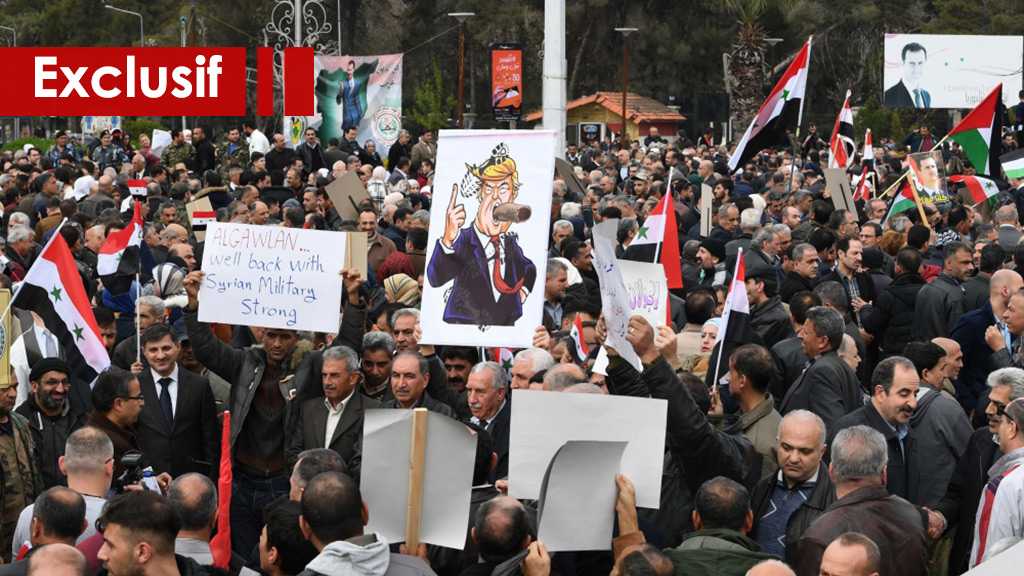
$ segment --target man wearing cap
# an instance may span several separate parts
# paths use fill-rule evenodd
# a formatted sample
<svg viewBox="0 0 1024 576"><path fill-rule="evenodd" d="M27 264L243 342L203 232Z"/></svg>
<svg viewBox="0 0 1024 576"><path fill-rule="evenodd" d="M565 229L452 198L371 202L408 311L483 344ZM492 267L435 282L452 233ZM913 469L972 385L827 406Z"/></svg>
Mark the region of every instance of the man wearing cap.
<svg viewBox="0 0 1024 576"><path fill-rule="evenodd" d="M12 560L6 551L10 550L14 531L19 514L24 507L33 503L35 498L43 489L35 454L35 446L27 420L13 411L17 393L17 381L11 377L0 383L0 469L3 473L2 498L0 502L0 553L6 563Z"/></svg>
<svg viewBox="0 0 1024 576"><path fill-rule="evenodd" d="M69 137L65 131L60 130L55 133L55 143L47 153L47 157L50 161L52 166L57 167L67 164L79 164L81 161L81 154L75 147L69 144Z"/></svg>
<svg viewBox="0 0 1024 576"><path fill-rule="evenodd" d="M711 287L725 284L727 273L725 264L726 254L725 244L720 240L709 238L702 240L697 254L697 258L700 264L699 280L701 286Z"/></svg>
<svg viewBox="0 0 1024 576"><path fill-rule="evenodd" d="M645 169L639 169L632 177L632 195L639 197L645 197L648 191L649 181L649 172Z"/></svg>
<svg viewBox="0 0 1024 576"><path fill-rule="evenodd" d="M63 456L68 436L85 424L85 414L79 411L72 411L69 397L72 384L69 370L65 362L58 358L45 358L36 363L30 374L31 392L28 398L18 406L15 412L26 419L31 432L36 451L37 463L45 489L65 483L64 476L58 468L58 459Z"/></svg>

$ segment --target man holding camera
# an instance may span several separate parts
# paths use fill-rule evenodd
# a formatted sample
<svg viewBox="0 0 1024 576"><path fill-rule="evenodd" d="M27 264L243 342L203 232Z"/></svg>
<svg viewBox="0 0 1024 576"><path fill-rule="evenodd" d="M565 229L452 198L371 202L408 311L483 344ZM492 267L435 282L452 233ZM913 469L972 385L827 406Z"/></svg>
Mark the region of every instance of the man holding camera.
<svg viewBox="0 0 1024 576"><path fill-rule="evenodd" d="M129 372L111 366L99 375L92 391L92 399L93 411L88 422L88 426L93 426L107 434L113 444L114 469L113 474L116 479L125 471L121 461L125 453L141 451L135 432L135 427L144 404L140 383L137 377Z"/></svg>

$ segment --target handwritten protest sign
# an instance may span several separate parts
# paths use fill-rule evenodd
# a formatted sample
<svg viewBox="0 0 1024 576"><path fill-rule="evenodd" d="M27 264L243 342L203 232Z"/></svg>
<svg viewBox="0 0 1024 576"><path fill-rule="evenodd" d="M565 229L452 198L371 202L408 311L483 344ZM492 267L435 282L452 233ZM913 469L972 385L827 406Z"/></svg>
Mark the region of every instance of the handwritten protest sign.
<svg viewBox="0 0 1024 576"><path fill-rule="evenodd" d="M338 328L342 286L339 273L344 263L346 237L343 233L286 228L210 222L207 226L202 266L205 276L200 292L199 321L322 332L336 332Z"/></svg>
<svg viewBox="0 0 1024 576"><path fill-rule="evenodd" d="M667 320L668 288L664 268L661 264L622 260L617 260L628 295L631 314L641 314L654 327L665 325Z"/></svg>
<svg viewBox="0 0 1024 576"><path fill-rule="evenodd" d="M607 344L617 351L621 357L629 363L639 372L643 371L641 360L626 338L630 314L629 296L624 283L619 261L614 256L615 245L618 223L617 218L602 222L593 228L594 249L593 253L594 267L599 277L602 300L602 310L607 328Z"/></svg>

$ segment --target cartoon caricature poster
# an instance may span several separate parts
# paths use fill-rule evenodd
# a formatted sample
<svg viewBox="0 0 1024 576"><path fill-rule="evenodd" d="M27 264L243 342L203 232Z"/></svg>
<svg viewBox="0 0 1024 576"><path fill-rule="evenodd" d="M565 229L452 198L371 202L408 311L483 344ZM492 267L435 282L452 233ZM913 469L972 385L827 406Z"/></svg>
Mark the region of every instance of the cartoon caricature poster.
<svg viewBox="0 0 1024 576"><path fill-rule="evenodd" d="M424 343L452 345L530 347L535 328L542 322L552 182L554 173L555 135L552 131L518 130L454 130L440 132L428 244L421 321Z"/></svg>

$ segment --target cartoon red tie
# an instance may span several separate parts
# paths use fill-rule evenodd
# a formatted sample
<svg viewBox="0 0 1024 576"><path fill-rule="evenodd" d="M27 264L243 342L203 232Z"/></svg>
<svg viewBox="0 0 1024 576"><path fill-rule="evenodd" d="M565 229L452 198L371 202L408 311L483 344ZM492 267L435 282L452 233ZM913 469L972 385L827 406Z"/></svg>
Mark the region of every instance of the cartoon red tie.
<svg viewBox="0 0 1024 576"><path fill-rule="evenodd" d="M502 276L500 268L501 261L500 240L499 236L492 236L489 241L494 248L494 263L492 276L492 280L496 289L502 294L518 294L522 287L525 280L521 278L514 286L509 286Z"/></svg>

